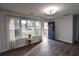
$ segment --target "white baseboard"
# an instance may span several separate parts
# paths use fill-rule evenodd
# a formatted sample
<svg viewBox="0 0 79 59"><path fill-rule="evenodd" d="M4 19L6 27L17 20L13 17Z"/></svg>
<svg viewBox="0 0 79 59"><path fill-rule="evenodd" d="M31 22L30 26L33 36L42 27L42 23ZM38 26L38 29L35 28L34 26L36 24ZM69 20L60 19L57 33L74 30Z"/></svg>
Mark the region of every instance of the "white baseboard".
<svg viewBox="0 0 79 59"><path fill-rule="evenodd" d="M74 43L71 41L69 41L61 39L56 39L58 40L69 43Z"/></svg>

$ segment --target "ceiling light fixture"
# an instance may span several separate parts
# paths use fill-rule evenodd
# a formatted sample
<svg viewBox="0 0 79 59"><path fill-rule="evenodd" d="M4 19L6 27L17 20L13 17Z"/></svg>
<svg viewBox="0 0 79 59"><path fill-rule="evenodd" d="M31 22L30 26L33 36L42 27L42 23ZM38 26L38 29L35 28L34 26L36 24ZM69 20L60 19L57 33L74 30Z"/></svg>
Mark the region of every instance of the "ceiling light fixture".
<svg viewBox="0 0 79 59"><path fill-rule="evenodd" d="M45 13L51 15L51 14L55 14L58 10L60 8L56 7L49 7L45 9Z"/></svg>

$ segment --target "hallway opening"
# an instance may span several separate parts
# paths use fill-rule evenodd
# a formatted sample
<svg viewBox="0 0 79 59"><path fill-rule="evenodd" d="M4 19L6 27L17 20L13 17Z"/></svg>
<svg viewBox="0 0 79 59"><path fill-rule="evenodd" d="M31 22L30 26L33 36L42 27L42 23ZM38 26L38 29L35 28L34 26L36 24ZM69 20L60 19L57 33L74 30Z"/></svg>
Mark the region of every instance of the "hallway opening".
<svg viewBox="0 0 79 59"><path fill-rule="evenodd" d="M44 22L44 26L43 37L42 36L43 41L47 41L48 39L48 22Z"/></svg>

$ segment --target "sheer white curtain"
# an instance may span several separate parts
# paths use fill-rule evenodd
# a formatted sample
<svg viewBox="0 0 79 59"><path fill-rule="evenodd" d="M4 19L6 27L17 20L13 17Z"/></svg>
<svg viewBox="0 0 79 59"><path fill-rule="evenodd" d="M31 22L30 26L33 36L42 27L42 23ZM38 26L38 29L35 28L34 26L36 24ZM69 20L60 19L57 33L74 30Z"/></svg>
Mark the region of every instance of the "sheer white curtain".
<svg viewBox="0 0 79 59"><path fill-rule="evenodd" d="M8 35L8 44L10 49L16 48L15 47L15 43L16 39L15 34L15 28L16 30L15 23L13 23L17 21L14 21L19 19L16 17L11 16L7 16L7 27L8 33L7 31Z"/></svg>

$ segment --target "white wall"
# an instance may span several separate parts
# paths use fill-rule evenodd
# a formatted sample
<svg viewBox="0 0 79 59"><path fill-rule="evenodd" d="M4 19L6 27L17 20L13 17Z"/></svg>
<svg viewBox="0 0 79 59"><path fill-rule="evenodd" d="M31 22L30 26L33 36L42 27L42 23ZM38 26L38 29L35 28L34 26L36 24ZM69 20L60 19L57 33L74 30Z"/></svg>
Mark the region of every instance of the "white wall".
<svg viewBox="0 0 79 59"><path fill-rule="evenodd" d="M55 35L57 40L60 40L66 42L72 43L73 41L73 19L72 15L66 15L68 16L64 16L57 18L56 18L51 21L55 21Z"/></svg>
<svg viewBox="0 0 79 59"><path fill-rule="evenodd" d="M0 32L1 37L0 41L1 45L1 49L0 52L3 51L8 50L8 46L7 37L7 30L6 26L7 28L6 21L6 20L4 16L5 16L3 12L0 12L0 30L1 34Z"/></svg>

